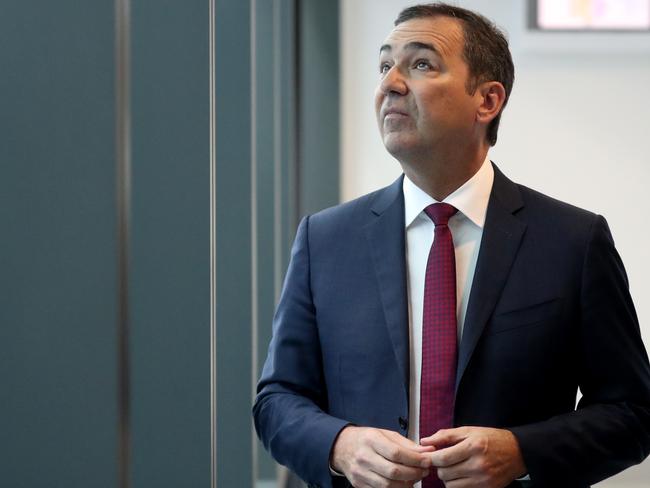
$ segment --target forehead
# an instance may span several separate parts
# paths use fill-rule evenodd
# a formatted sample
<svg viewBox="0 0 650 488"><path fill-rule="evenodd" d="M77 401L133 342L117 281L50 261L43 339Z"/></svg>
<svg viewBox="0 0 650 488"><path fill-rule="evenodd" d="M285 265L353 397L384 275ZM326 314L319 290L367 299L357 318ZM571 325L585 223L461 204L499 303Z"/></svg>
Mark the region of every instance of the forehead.
<svg viewBox="0 0 650 488"><path fill-rule="evenodd" d="M389 51L394 52L398 51L409 43L422 43L431 44L444 56L451 56L461 54L464 38L463 28L459 20L445 16L429 17L417 18L406 21L394 27L384 41L382 47L390 47Z"/></svg>

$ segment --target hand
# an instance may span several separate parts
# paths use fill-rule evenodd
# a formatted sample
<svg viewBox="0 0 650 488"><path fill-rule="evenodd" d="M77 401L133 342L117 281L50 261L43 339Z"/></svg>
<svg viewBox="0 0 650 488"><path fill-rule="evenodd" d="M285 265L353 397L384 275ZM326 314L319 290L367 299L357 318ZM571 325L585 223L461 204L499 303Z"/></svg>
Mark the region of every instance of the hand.
<svg viewBox="0 0 650 488"><path fill-rule="evenodd" d="M445 484L446 488L468 488L472 487L489 488L503 488L519 477L524 476L527 472L517 441L513 433L507 430L479 427L462 427L451 429L444 429L429 437L421 439L421 446L434 446L438 449L429 455L433 464L437 469L438 476Z"/></svg>
<svg viewBox="0 0 650 488"><path fill-rule="evenodd" d="M419 481L428 475L431 465L430 454L435 448L431 446L423 447L416 444L396 432L385 430L352 426L347 426L340 433L333 446L331 458L331 467L335 470L344 474L354 488L411 488L415 482Z"/></svg>

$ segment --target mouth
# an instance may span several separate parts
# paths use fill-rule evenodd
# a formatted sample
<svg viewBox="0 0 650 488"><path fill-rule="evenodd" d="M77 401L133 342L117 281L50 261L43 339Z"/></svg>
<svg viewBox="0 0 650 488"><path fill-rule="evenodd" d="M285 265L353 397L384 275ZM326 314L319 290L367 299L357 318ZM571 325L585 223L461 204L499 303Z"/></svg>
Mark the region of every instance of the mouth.
<svg viewBox="0 0 650 488"><path fill-rule="evenodd" d="M393 119L404 118L409 116L407 112L394 108L390 108L385 110L383 115L384 119Z"/></svg>

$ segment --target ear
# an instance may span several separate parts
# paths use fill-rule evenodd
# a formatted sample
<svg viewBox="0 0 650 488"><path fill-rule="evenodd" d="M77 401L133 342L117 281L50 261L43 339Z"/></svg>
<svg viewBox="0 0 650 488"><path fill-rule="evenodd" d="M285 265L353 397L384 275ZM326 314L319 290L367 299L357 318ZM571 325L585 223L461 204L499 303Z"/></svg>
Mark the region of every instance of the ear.
<svg viewBox="0 0 650 488"><path fill-rule="evenodd" d="M487 125L499 114L505 102L506 96L505 89L501 83L496 81L483 82L477 89L477 93L480 97L480 104L476 113L476 120Z"/></svg>

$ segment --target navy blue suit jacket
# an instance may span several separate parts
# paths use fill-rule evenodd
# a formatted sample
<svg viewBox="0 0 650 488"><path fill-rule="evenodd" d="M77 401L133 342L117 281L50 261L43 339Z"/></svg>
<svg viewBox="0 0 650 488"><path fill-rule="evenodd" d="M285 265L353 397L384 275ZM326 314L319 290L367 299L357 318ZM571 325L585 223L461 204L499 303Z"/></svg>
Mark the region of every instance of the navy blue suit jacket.
<svg viewBox="0 0 650 488"><path fill-rule="evenodd" d="M626 274L604 219L511 182L495 166L495 176L459 351L454 424L508 428L516 435L534 487L585 487L643 460L650 451L650 369L629 292ZM404 207L401 178L387 188L305 218L299 226L286 279L274 321L273 335L253 411L257 432L271 454L314 487L349 486L345 480L330 477L329 454L337 434L348 423L394 430L406 435L408 426L409 339L405 249ZM575 409L577 387L584 395Z"/></svg>

